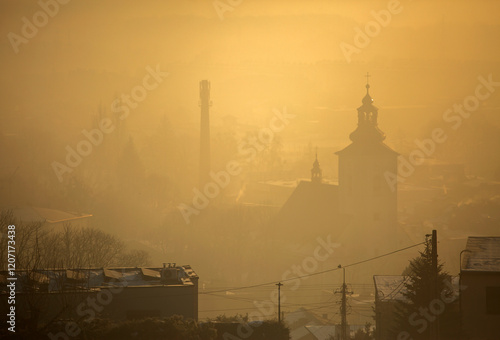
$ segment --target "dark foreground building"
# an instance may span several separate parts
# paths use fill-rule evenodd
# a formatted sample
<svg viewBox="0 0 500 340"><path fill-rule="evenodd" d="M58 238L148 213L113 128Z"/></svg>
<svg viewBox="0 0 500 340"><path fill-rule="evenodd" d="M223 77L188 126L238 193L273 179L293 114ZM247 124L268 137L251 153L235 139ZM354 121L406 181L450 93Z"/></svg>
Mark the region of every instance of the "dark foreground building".
<svg viewBox="0 0 500 340"><path fill-rule="evenodd" d="M500 339L500 237L469 237L467 243L466 249L463 253L463 257L461 263L461 284L462 288L461 297L461 305L463 330L469 339Z"/></svg>
<svg viewBox="0 0 500 340"><path fill-rule="evenodd" d="M12 280L5 271L0 274L1 310L8 310L8 296L10 292L10 285L15 281L15 309L17 324L29 323L41 325L59 320L91 321L96 318L105 318L118 320L133 319L148 317L167 317L173 315L180 315L186 318L198 320L198 276L189 265L181 266L169 264L161 268L112 268L90 269L58 269L15 272L16 281Z"/></svg>

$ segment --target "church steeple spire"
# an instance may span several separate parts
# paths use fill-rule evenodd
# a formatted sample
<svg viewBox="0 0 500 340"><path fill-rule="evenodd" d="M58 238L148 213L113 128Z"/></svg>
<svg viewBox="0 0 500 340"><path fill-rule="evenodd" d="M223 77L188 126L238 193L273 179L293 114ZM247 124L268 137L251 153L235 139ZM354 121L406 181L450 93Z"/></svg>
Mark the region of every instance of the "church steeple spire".
<svg viewBox="0 0 500 340"><path fill-rule="evenodd" d="M366 78L367 76L367 81L366 86L367 92L365 96L362 101L363 104L366 105L372 104L373 100L370 95L369 92L370 87L368 77L370 77L369 73L367 72Z"/></svg>
<svg viewBox="0 0 500 340"><path fill-rule="evenodd" d="M316 150L316 158L314 164L313 162L313 167L311 170L311 182L314 183L321 183L322 181L322 172L318 159L317 152L317 148Z"/></svg>
<svg viewBox="0 0 500 340"><path fill-rule="evenodd" d="M370 141L374 142L376 141L380 142L385 139L385 135L378 127L378 108L373 105L373 99L369 93L370 85L368 81L369 74L367 72L366 94L362 100L362 105L357 109L358 113L358 126L356 130L350 135L350 139L354 142L366 141Z"/></svg>

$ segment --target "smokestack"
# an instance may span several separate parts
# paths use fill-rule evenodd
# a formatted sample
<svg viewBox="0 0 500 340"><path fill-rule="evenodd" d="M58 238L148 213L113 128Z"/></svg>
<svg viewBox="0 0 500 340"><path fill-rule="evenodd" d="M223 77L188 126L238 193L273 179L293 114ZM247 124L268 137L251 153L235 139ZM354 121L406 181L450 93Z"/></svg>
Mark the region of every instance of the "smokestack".
<svg viewBox="0 0 500 340"><path fill-rule="evenodd" d="M211 169L210 152L210 135L209 112L209 107L211 106L210 95L210 82L207 80L202 80L200 83L200 100L201 114L200 137L200 188L204 186L209 180L209 174Z"/></svg>

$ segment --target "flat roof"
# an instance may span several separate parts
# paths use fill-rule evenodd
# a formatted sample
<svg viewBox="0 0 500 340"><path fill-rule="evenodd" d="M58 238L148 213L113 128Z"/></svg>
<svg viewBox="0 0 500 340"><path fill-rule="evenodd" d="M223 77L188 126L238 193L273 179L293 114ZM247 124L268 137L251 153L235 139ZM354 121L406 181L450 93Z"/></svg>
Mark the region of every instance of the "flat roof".
<svg viewBox="0 0 500 340"><path fill-rule="evenodd" d="M192 268L188 265L183 266L169 267L165 268L141 267L86 268L66 269L42 269L29 273L32 280L34 279L39 288L43 286L47 287L47 291L54 292L71 287L82 289L91 289L118 286L122 285L127 287L174 286L193 286L198 277ZM26 282L28 272L24 270L16 270L15 274L18 279L18 289L22 292L22 287ZM166 280L162 280L162 270L176 270L176 277ZM0 284L4 283L1 278L7 276L7 270L0 273Z"/></svg>
<svg viewBox="0 0 500 340"><path fill-rule="evenodd" d="M469 236L467 242L466 249L463 253L462 264L461 270L467 272L500 272L500 237L475 237Z"/></svg>

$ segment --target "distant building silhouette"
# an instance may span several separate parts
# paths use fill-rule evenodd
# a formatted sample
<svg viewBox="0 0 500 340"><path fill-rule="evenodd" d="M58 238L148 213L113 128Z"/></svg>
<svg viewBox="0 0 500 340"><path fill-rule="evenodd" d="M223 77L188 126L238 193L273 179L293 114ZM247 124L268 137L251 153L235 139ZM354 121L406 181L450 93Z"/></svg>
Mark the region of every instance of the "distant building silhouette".
<svg viewBox="0 0 500 340"><path fill-rule="evenodd" d="M313 167L311 170L311 182L314 183L321 183L322 181L322 171L318 160L317 151L316 154L316 159L314 163L313 162Z"/></svg>
<svg viewBox="0 0 500 340"><path fill-rule="evenodd" d="M348 263L378 255L397 249L398 245L408 239L404 233L398 233L397 208L397 187L391 187L384 176L388 172L397 175L397 162L398 154L384 143L385 135L378 127L378 108L373 105L373 100L369 93L370 85L366 84L366 94L362 100L362 105L357 110L358 125L356 129L350 134L351 144L336 153L338 157L339 180L338 185L329 183L323 178L317 155L311 170L311 181L301 181L280 210L275 221L276 230L286 233L282 236L296 243L308 235L331 235L333 241L341 246L336 251L336 257L340 263ZM364 276L362 267L351 270L351 277L355 276L362 281L371 282L371 276ZM384 271L384 263L378 263L378 270Z"/></svg>
<svg viewBox="0 0 500 340"><path fill-rule="evenodd" d="M337 185L329 183L323 180L321 167L316 152L316 157L311 170L311 181L304 180L299 182L297 186L280 210L276 218L275 223L277 230L285 230L290 233L283 236L294 238L297 232L304 231L311 232L311 226L315 232L322 233L330 233L335 237L340 236L340 230L338 226L345 224L344 216L339 214L338 205L339 194Z"/></svg>
<svg viewBox="0 0 500 340"><path fill-rule="evenodd" d="M45 323L57 318L64 319L82 320L82 316L86 318L90 315L118 320L143 318L148 317L166 317L174 315L180 315L186 318L198 320L198 283L199 277L189 265L178 266L172 263L162 268L143 267L139 268L92 268L16 270L16 314L20 320L29 319L31 314L35 309L40 312L40 322ZM0 271L0 305L4 310L8 310L8 287L10 275L8 271ZM96 305L88 304L91 299Z"/></svg>
<svg viewBox="0 0 500 340"><path fill-rule="evenodd" d="M200 171L200 187L204 186L209 180L209 175L211 168L211 160L210 137L210 131L209 108L211 106L210 95L210 82L207 80L202 80L200 83L200 104L201 109L200 128L200 165L199 163Z"/></svg>
<svg viewBox="0 0 500 340"><path fill-rule="evenodd" d="M385 135L378 127L378 108L373 105L373 100L369 93L370 84L366 84L366 96L362 100L362 105L357 109L358 115L358 124L356 130L350 134L351 144L342 150L336 152L339 158L339 211L352 217L350 228L347 232L357 236L368 233L372 238L373 242L377 241L381 248L387 245L388 236L396 236L397 219L397 184L392 188L385 179L385 173L397 174L397 160L398 154L384 143Z"/></svg>

